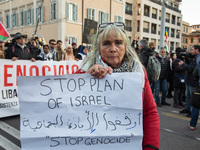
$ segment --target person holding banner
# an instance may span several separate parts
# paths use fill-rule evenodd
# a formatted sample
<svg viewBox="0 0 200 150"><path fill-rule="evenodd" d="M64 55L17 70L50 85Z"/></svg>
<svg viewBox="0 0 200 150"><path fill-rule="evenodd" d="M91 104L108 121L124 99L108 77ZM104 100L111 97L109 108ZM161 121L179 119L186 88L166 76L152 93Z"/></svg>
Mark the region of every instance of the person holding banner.
<svg viewBox="0 0 200 150"><path fill-rule="evenodd" d="M141 73L143 90L142 96L143 102L143 130L144 134L143 141L143 150L159 150L160 132L160 126L158 113L156 108L156 104L153 97L146 72L137 55L132 49L131 46L130 41L126 34L124 30L124 23L120 22L116 22L114 23L104 23L99 25L99 30L97 34L93 38L94 43L93 44L93 51L84 59L80 70L77 71L77 73L89 73L96 78L102 79L108 74L116 73L121 72L137 72Z"/></svg>
<svg viewBox="0 0 200 150"><path fill-rule="evenodd" d="M13 59L11 60L15 61L19 59L26 60L30 60L34 62L35 60L32 55L29 49L26 45L25 42L25 38L26 36L21 34L21 33L18 32L14 37L15 42L13 46L8 47L7 51L6 52L5 58L8 59Z"/></svg>

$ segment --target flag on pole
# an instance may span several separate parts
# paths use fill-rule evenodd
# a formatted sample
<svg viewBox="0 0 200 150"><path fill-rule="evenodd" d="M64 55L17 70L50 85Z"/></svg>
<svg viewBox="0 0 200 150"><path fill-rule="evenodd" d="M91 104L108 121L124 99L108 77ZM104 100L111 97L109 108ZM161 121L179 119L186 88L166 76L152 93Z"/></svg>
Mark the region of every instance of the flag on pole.
<svg viewBox="0 0 200 150"><path fill-rule="evenodd" d="M0 23L0 40L4 40L10 37L9 33L7 31L1 22Z"/></svg>
<svg viewBox="0 0 200 150"><path fill-rule="evenodd" d="M166 28L166 39L165 37L166 46L165 47L167 52L169 53L168 44L168 35L169 31L168 33L168 28Z"/></svg>

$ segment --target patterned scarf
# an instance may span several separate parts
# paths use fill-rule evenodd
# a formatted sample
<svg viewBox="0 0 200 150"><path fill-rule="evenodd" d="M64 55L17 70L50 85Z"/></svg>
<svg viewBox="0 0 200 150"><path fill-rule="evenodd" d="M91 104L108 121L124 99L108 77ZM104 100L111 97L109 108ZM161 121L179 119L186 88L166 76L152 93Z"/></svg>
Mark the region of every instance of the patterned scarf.
<svg viewBox="0 0 200 150"><path fill-rule="evenodd" d="M114 74L116 72L133 72L133 68L132 70L133 67L130 67L128 70L128 62L127 61L123 61L120 67L116 69L113 69ZM108 67L108 65L100 58L96 60L96 64L99 64L105 67ZM134 65L133 61L130 66L133 66Z"/></svg>

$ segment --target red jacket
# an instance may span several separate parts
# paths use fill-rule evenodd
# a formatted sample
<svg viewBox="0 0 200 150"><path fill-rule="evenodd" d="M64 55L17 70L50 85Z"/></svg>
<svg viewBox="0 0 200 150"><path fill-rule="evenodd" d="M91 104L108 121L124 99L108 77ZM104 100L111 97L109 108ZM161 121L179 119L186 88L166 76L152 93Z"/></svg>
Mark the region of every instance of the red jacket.
<svg viewBox="0 0 200 150"><path fill-rule="evenodd" d="M144 69L145 77L145 83L143 91L143 131L144 135L143 140L143 147L145 147L144 150L156 150L154 149L157 148L159 148L160 136L160 127L159 116L156 108L156 104L153 97L152 92L147 75L146 71ZM79 70L75 73L79 74L86 73ZM151 148L152 145L153 146L156 147L154 148Z"/></svg>

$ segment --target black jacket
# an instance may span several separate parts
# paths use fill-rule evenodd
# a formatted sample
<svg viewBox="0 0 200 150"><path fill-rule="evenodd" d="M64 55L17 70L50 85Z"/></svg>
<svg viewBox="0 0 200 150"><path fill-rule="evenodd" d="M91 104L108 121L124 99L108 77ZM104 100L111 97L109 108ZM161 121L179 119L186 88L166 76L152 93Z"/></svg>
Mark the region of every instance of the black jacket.
<svg viewBox="0 0 200 150"><path fill-rule="evenodd" d="M140 51L140 59L145 68L147 68L149 56L152 56L156 54L155 51L151 50L153 49L147 48L142 48Z"/></svg>
<svg viewBox="0 0 200 150"><path fill-rule="evenodd" d="M42 51L38 48L36 47L32 47L31 45L30 50L30 51L32 55L32 57L36 59L37 57L41 52Z"/></svg>
<svg viewBox="0 0 200 150"><path fill-rule="evenodd" d="M173 79L173 84L175 88L183 88L185 87L185 83L183 82L181 82L181 80L184 81L185 79L185 72L187 68L187 65L185 63L181 66L179 66L179 62L181 61L180 59L176 59L173 63L174 76Z"/></svg>
<svg viewBox="0 0 200 150"><path fill-rule="evenodd" d="M194 87L198 86L198 81L196 81L193 77L193 72L196 66L197 66L196 61L196 57L192 60L191 61L187 66L186 74L185 79L185 83L189 85Z"/></svg>
<svg viewBox="0 0 200 150"><path fill-rule="evenodd" d="M19 59L26 60L30 60L32 57L32 55L30 51L27 47L26 45L23 49L16 43L12 46L8 47L7 51L6 52L5 58L8 59L12 59L14 57L18 57Z"/></svg>
<svg viewBox="0 0 200 150"><path fill-rule="evenodd" d="M159 79L162 80L169 78L168 77L169 69L170 69L169 65L170 67L169 62L169 60L165 57L166 58L162 58L158 55L160 54L157 54L156 57L159 61L161 65L161 70Z"/></svg>

